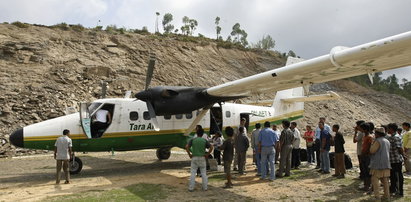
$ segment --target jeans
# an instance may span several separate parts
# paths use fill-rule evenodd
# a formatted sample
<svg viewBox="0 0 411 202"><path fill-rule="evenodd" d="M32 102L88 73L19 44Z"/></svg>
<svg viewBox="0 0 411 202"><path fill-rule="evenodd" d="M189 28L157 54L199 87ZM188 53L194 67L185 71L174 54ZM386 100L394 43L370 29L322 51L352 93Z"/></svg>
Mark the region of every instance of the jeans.
<svg viewBox="0 0 411 202"><path fill-rule="evenodd" d="M260 174L261 174L261 155L258 151L258 149L255 149L255 157L256 161L257 173Z"/></svg>
<svg viewBox="0 0 411 202"><path fill-rule="evenodd" d="M324 172L328 172L326 173L330 172L330 166L329 151L327 150L325 150L320 153L321 161L321 170Z"/></svg>
<svg viewBox="0 0 411 202"><path fill-rule="evenodd" d="M267 147L263 146L261 150L261 178L264 179L266 178L267 172L267 159L270 167L270 180L274 180L275 178L275 166L274 162L275 154L275 150L274 146L269 146Z"/></svg>
<svg viewBox="0 0 411 202"><path fill-rule="evenodd" d="M314 163L315 161L314 148L312 147L307 147L307 159L308 163Z"/></svg>
<svg viewBox="0 0 411 202"><path fill-rule="evenodd" d="M199 168L201 173L202 179L202 186L203 190L207 190L208 179L206 173L206 160L204 156L193 156L191 162L191 173L189 185L189 190L194 190L195 184L195 178L198 167Z"/></svg>

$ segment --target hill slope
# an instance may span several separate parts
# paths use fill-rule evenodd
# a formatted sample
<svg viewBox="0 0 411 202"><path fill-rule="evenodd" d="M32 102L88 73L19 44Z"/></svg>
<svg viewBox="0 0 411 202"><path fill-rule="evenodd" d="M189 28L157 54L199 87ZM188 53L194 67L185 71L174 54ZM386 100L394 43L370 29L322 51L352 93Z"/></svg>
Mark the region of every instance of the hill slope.
<svg viewBox="0 0 411 202"><path fill-rule="evenodd" d="M116 34L91 30L75 31L31 25L24 29L13 25L0 24L0 137L6 137L0 144L0 155L13 155L14 148L4 143L8 136L14 129L33 123L63 115L66 107L75 106L81 101L90 101L98 97L101 90L100 85L101 80L107 81L110 87L108 91L109 96L123 96L126 90L137 92L143 88L147 64L150 53L156 54L157 59L152 86L160 85L197 86L208 87L251 75L284 65L285 59L275 52L263 51L259 52L220 48L214 41L202 39L189 40L183 37L168 37L152 35L142 35L134 33ZM345 81L341 81L331 84L314 86L314 91L322 90L324 86L339 91L343 98L338 101L331 101L306 104L306 118L299 120L301 124L316 123L319 116L327 116L332 123L341 123L347 131L356 119L367 119L384 123L390 121L401 122L411 117L401 109L411 109L411 103L403 99L365 89L358 92L352 91L362 87ZM389 106L398 102L393 109ZM346 89L343 85L352 85Z"/></svg>

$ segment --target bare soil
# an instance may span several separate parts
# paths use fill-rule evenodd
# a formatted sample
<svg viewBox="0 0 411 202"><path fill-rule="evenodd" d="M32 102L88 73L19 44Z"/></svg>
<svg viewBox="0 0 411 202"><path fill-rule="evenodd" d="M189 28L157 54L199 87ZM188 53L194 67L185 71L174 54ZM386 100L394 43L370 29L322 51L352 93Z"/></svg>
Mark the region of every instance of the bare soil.
<svg viewBox="0 0 411 202"><path fill-rule="evenodd" d="M305 161L299 170L293 170L291 177L278 179L273 182L261 180L255 175L254 166L252 165L251 150L248 154L247 165L247 174L242 176L235 174L234 189L223 189L224 181L222 171L209 172L209 191L201 191L201 185L198 183L195 192L187 192L190 162L188 157L183 150L173 148L173 153L169 160L161 162L156 159L154 150L118 152L113 156L109 153L97 153L77 154L84 162L83 171L77 175L72 175L72 184L54 185L55 162L51 154L35 155L24 157L18 157L10 159L0 159L0 201L41 201L58 196L86 193L123 188L131 185L144 183L165 185L174 189L167 193L167 201L214 201L218 200L237 201L361 201L371 201L373 197L357 190L362 183L355 179L358 175L358 165L355 153L355 145L348 136L346 140L346 150L351 157L355 167L349 170L345 179L336 179L329 175L318 174L312 165L306 165ZM406 179L404 190L405 198L395 198L396 201L410 201L411 179ZM201 183L201 178L196 179Z"/></svg>

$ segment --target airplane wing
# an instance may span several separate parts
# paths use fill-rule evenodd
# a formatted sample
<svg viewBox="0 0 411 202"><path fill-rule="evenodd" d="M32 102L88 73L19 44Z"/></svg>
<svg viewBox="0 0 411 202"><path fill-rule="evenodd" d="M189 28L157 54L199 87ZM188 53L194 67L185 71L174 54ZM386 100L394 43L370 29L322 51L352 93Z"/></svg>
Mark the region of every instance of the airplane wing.
<svg viewBox="0 0 411 202"><path fill-rule="evenodd" d="M296 63L244 78L219 85L203 90L208 94L212 96L248 96L261 93L272 92L308 85L315 83L319 83L351 77L364 74L371 74L382 71L411 65L411 31L404 33L350 48L337 46L333 48L329 54L312 59Z"/></svg>

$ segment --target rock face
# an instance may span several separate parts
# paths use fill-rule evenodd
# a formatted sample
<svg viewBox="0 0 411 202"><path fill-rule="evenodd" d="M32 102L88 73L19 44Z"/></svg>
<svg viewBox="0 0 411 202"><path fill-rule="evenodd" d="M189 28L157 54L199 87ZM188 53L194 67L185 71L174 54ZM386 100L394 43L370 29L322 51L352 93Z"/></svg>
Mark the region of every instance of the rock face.
<svg viewBox="0 0 411 202"><path fill-rule="evenodd" d="M112 34L101 31L85 30L80 32L32 25L27 28L20 28L13 25L0 24L0 156L8 156L39 152L13 148L8 141L8 135L17 128L27 125L63 115L67 107L76 107L80 101L91 101L99 97L101 90L100 84L103 79L110 86L106 93L112 97L122 97L128 89L137 92L144 88L145 76L150 54L155 54L157 59L151 86L164 85L209 87L285 65L285 59L279 53L270 51L246 51L222 48L212 41L184 41L178 38L152 35L142 35L134 33ZM340 123L345 130L349 131L356 119L365 119L385 123L392 121L398 123L410 119L406 109L411 109L411 104L408 100L390 95L377 93L346 81L342 81L329 84L313 86L313 91L335 90L344 97L338 101L306 103L306 117L298 122L303 126L307 123L315 124L320 116L326 116L331 123ZM269 95L262 95L261 99L274 98Z"/></svg>

